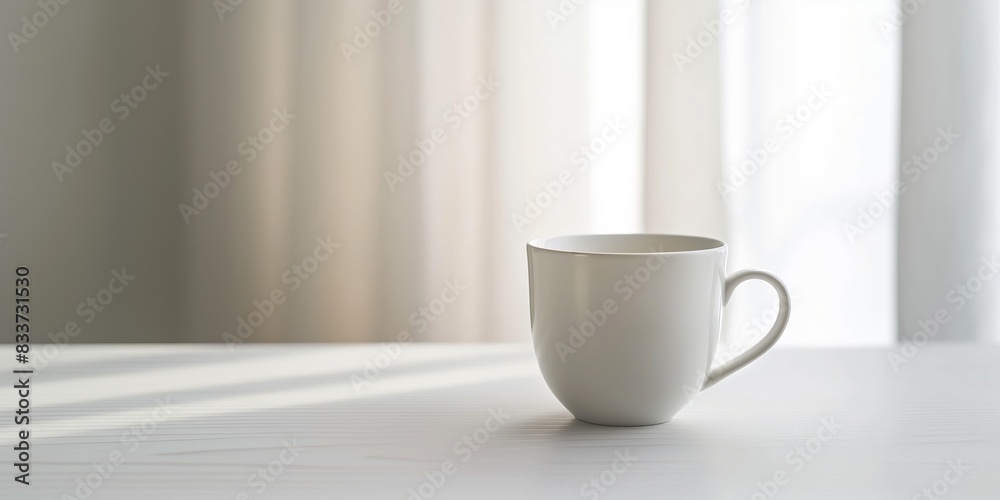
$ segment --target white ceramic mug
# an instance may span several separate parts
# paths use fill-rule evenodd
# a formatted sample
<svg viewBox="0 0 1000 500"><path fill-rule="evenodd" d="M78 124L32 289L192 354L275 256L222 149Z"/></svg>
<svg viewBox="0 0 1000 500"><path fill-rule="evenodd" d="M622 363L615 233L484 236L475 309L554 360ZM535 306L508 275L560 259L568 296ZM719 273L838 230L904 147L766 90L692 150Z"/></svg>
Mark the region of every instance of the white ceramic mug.
<svg viewBox="0 0 1000 500"><path fill-rule="evenodd" d="M708 238L674 235L632 234L564 236L537 239L527 243L532 334L536 356L546 382L559 401L579 420L604 425L629 426L659 424L669 420L693 399L694 395L756 359L773 346L786 326L790 310L788 291L777 277L763 271L747 270L726 276L727 247L724 242ZM712 369L721 328L721 311L737 286L748 279L760 279L774 286L780 302L775 324L757 344L735 358Z"/></svg>

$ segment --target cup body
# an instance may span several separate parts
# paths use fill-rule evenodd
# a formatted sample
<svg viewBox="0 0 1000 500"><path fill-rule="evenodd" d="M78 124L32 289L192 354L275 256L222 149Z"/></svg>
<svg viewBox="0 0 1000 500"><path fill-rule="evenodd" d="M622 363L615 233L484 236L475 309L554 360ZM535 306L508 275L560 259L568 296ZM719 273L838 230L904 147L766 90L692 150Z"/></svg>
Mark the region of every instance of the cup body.
<svg viewBox="0 0 1000 500"><path fill-rule="evenodd" d="M623 426L649 425L667 422L700 391L713 361L720 333L727 249L723 242L706 238L670 235L639 234L571 236L539 239L528 243L530 305L532 332L535 353L546 383L563 405L578 419L597 424Z"/></svg>

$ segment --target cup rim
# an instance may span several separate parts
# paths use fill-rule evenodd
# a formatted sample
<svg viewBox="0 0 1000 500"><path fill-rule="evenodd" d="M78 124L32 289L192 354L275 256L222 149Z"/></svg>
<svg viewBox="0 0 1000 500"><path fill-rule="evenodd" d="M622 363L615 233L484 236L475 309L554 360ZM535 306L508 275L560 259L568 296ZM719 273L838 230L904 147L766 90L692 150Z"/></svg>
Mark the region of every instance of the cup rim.
<svg viewBox="0 0 1000 500"><path fill-rule="evenodd" d="M727 244L720 240L703 236L663 233L619 233L617 234L574 234L550 236L535 238L527 242L527 248L543 251L564 254L581 255L635 256L684 254L723 250L727 248ZM699 248L680 250L644 251L640 252L621 252L578 249L552 248L549 243L556 239L573 240L588 238L615 238L617 237L654 237L685 240L690 243L700 243Z"/></svg>

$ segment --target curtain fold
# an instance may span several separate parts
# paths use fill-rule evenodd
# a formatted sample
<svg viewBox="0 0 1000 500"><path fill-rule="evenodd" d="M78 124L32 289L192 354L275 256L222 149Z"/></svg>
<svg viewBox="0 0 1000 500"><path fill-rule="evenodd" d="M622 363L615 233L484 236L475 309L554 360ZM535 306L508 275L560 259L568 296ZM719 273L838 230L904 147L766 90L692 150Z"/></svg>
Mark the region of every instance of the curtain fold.
<svg viewBox="0 0 1000 500"><path fill-rule="evenodd" d="M727 240L725 206L716 188L721 180L721 39L702 23L716 23L715 31L721 34L725 28L721 21L719 3L672 0L648 3L646 77L646 132L645 147L646 173L644 193L646 229L652 232L691 234Z"/></svg>
<svg viewBox="0 0 1000 500"><path fill-rule="evenodd" d="M265 124L272 106L288 106L297 117L241 176L228 199L220 197L213 215L194 221L185 241L188 259L199 262L186 277L191 339L214 340L238 327L275 288L288 297L246 341L394 341L403 330L419 341L527 340L525 270L524 242L530 235L561 231L588 231L588 189L583 185L535 213L539 192L569 164L572 147L588 138L587 75L587 18L584 13L553 28L534 3L481 1L401 3L390 12L388 3L303 1L239 8L220 25L193 2L185 14L192 37L185 68L192 97L187 103L188 178L204 179L230 155L238 136L221 141L216 131L252 133ZM332 258L294 290L281 277L312 252L316 238L330 235L339 245ZM232 44L242 45L246 63L218 59L234 50ZM233 93L221 83L238 78L240 93ZM222 245L217 241L220 231L228 237Z"/></svg>
<svg viewBox="0 0 1000 500"><path fill-rule="evenodd" d="M793 296L794 312L782 345L888 345L922 330L941 308L950 316L937 339L1000 340L1000 287L986 279L1000 245L999 140L1000 7L991 2L917 2L917 9L892 0L655 1L480 0L247 2L217 11L214 2L95 1L70 7L26 46L0 54L3 176L0 180L0 214L0 249L5 263L38 261L40 278L49 284L41 330L59 333L70 320L83 321L76 306L106 284L111 269L135 270L136 282L87 326L78 341L393 341L404 331L418 341L529 341L525 242L544 235L601 232L677 232L722 238L730 244L729 270L760 267L783 277ZM68 177L58 180L49 166L106 115L113 100L157 63L171 75ZM723 346L734 351L762 336L776 309L769 290L747 285L727 309ZM5 19L33 14L33 4L0 4Z"/></svg>

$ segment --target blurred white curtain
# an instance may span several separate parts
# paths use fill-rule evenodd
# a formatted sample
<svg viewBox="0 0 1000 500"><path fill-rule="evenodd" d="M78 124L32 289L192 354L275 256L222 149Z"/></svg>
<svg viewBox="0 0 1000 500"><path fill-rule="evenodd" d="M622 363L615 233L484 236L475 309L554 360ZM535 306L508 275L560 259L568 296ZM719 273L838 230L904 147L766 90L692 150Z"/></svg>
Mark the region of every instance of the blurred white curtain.
<svg viewBox="0 0 1000 500"><path fill-rule="evenodd" d="M922 331L938 339L1000 341L1000 280L995 280L1000 252L1000 48L1000 5L996 1L928 2L911 14L903 27L901 142L900 181L906 190L900 197L899 246L899 321L901 338L921 340Z"/></svg>
<svg viewBox="0 0 1000 500"><path fill-rule="evenodd" d="M947 294L973 277L997 243L998 82L997 5L991 2L924 2L916 10L894 0L663 0L510 0L393 0L254 2L158 2L96 1L69 7L21 51L1 53L4 164L0 186L0 211L11 215L42 199L46 209L0 220L3 256L11 262L39 262L38 276L50 292L41 298L43 331L61 330L84 298L106 284L108 270L126 266L137 280L77 341L220 341L254 313L269 312L245 341L386 341L405 330L416 340L469 341L528 340L525 241L555 233L654 231L690 233L723 238L731 244L730 271L751 266L771 270L787 281L796 306L783 344L889 344L950 303ZM158 62L171 77L62 184L44 167L107 112L108 104ZM740 290L728 310L723 346L735 351L763 333L775 314L770 290L749 286ZM1000 290L985 283L942 337L996 338ZM936 143L939 126L963 134L905 194L893 194L894 184L910 177L906 160ZM177 211L235 162L240 169L198 214L185 220ZM9 20L33 15L35 4L0 4ZM338 244L329 259L310 267L318 239ZM267 144L249 157L247 138L267 136ZM289 123L280 130L263 132L279 113ZM277 289L286 297L282 304L266 305ZM303 271L298 288L283 278Z"/></svg>
<svg viewBox="0 0 1000 500"><path fill-rule="evenodd" d="M845 235L844 224L853 221L857 207L867 206L873 192L891 184L896 177L898 114L898 34L883 35L877 27L892 11L892 1L797 1L793 0L701 2L674 0L649 3L648 111L646 211L649 230L703 234L722 238L730 243L729 271L750 267L767 269L783 277L793 296L794 311L781 345L886 345L895 339L895 206L860 238ZM764 334L777 313L772 291L753 284L737 292L727 311L722 348L738 351Z"/></svg>
<svg viewBox="0 0 1000 500"><path fill-rule="evenodd" d="M72 320L84 326L74 342L220 341L241 331L246 341L373 341L394 339L405 329L417 340L528 340L525 241L539 234L642 230L645 2L491 1L302 0L283 2L174 2L98 0L62 7L59 16L19 51L0 50L0 109L4 110L0 183L0 255L6 263L32 264L41 287L39 331L57 334ZM170 76L62 183L48 166L108 114L109 105L157 63ZM109 271L124 269L137 277L133 285L84 325L77 306L108 283ZM8 2L0 10L10 22L35 15L37 4ZM339 246L322 264L309 261L318 241L328 237ZM386 173L400 174L400 157L423 157L402 182L387 182ZM286 126L270 130L278 115ZM285 300L271 305L275 291Z"/></svg>
<svg viewBox="0 0 1000 500"><path fill-rule="evenodd" d="M999 340L1000 288L992 282L1000 255L1000 168L1000 36L1000 6L992 1L920 2L914 0L864 1L724 0L718 4L681 1L649 2L649 128L647 140L647 220L651 230L711 233L731 242L730 269L764 267L783 277L793 294L794 311L783 344L884 344L925 334L936 339ZM765 289L739 293L727 319L723 346L735 351L762 335L774 316L774 304ZM715 82L721 82L721 127L715 123L716 103L710 98ZM709 183L722 187L723 210L710 194ZM721 150L721 171L704 167L718 163ZM676 67L664 63L671 56Z"/></svg>
<svg viewBox="0 0 1000 500"><path fill-rule="evenodd" d="M746 2L734 1L725 4L746 21L736 21L724 48L723 75L726 92L723 175L734 190L726 198L733 248L730 269L757 266L772 270L787 281L795 306L784 343L812 345L887 345L896 338L896 242L895 209L892 204L860 235L846 228L856 223L857 209L870 205L876 193L889 188L897 177L899 114L899 34L879 28L892 14L896 2L879 0L819 1L776 0L752 3L739 15ZM773 317L773 300L768 294L748 290L742 299L751 319L728 331L745 338L763 333L758 324ZM747 171L748 161L759 165L755 172L751 168L744 182L735 171Z"/></svg>
<svg viewBox="0 0 1000 500"><path fill-rule="evenodd" d="M595 110L588 106L589 22L584 7L553 24L545 11L558 3L469 1L393 2L376 0L347 2L314 1L246 3L226 14L222 23L200 2L189 2L184 17L190 31L183 60L187 92L184 135L189 185L200 186L234 154L234 146L269 120L272 108L286 106L298 117L211 208L192 220L185 246L192 266L187 274L188 340L217 340L274 288L286 290L281 273L313 250L316 237L330 235L341 245L333 257L255 332L251 340L389 340L405 329L417 340L526 340L527 336L524 242L533 234L590 231L593 223L591 179L582 177L525 225L512 222L570 163L573 152L601 130L592 127ZM627 126L634 151L641 135L636 98ZM404 175L398 157L428 157ZM441 295L450 285L463 293L442 308ZM640 2L631 2L633 25L641 27ZM637 200L629 230L639 229ZM629 68L638 84L641 65ZM632 175L638 182L639 164L633 159ZM386 172L402 177L387 182Z"/></svg>
<svg viewBox="0 0 1000 500"><path fill-rule="evenodd" d="M879 32L879 21L891 15L892 1L704 2L673 0L661 2L437 2L404 3L383 28L375 25L388 2L302 2L241 6L221 23L190 3L189 69L193 102L189 135L193 185L226 157L239 137L265 120L274 106L287 104L300 115L278 147L267 151L235 194L211 215L194 222L191 254L229 255L218 243L218 230L234 231L232 254L253 246L252 261L229 262L230 280L203 269L190 273L190 310L224 301L224 311L252 311L252 301L280 283L281 270L311 250L315 236L329 233L342 244L332 264L260 330L257 340L386 340L406 329L422 340L526 340L523 243L532 237L551 233L657 231L710 235L731 242L731 269L758 267L772 270L786 279L797 304L785 344L888 344L895 337L895 207L861 236L846 235L844 227L875 193L897 177L899 34ZM767 289L747 287L734 299L725 339L738 347L763 333L774 301ZM384 176L440 126L448 136L408 178L389 189ZM473 94L481 78L497 79L499 87L452 130L443 113ZM469 287L458 300L421 321L449 279ZM213 306L190 318L193 332L234 322ZM610 123L620 122L625 131L603 146L595 142ZM343 43L368 44L346 59ZM242 92L232 93L222 83L236 78ZM245 54L243 60L219 60L218 54ZM574 183L556 186L564 169ZM580 158L592 159L585 171L578 168ZM210 131L227 131L224 141Z"/></svg>

